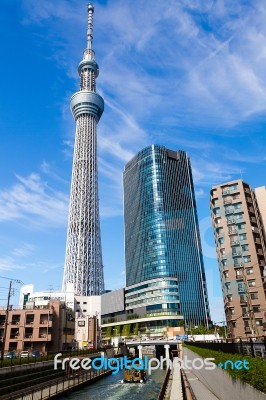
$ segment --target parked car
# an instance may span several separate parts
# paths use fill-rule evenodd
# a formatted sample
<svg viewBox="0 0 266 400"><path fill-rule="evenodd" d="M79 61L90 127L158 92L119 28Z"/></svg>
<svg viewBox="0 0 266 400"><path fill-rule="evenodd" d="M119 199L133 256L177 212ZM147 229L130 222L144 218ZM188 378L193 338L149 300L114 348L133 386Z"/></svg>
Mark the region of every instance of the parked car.
<svg viewBox="0 0 266 400"><path fill-rule="evenodd" d="M31 355L31 357L36 357L34 358L41 357L41 353L40 352L36 350L37 351L33 351Z"/></svg>
<svg viewBox="0 0 266 400"><path fill-rule="evenodd" d="M29 352L27 351L22 351L20 354L20 358L28 358L29 356Z"/></svg>
<svg viewBox="0 0 266 400"><path fill-rule="evenodd" d="M10 351L4 355L4 358L8 359L12 359L17 358L17 353L16 355L15 351Z"/></svg>

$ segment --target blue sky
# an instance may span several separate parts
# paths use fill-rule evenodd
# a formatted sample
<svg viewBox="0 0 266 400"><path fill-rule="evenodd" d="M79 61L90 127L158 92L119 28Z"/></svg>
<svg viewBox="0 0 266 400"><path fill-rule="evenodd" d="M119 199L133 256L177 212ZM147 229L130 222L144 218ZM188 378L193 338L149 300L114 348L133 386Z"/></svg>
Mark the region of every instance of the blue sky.
<svg viewBox="0 0 266 400"><path fill-rule="evenodd" d="M93 46L100 69L96 87L105 100L105 111L98 126L99 174L102 241L106 288L113 289L124 286L124 270L122 184L123 166L137 151L153 143L187 151L192 162L212 317L215 322L224 319L219 277L209 214L209 191L212 185L241 177L253 187L265 185L266 69L266 3L262 1L169 0L162 2L151 0L95 1L94 36ZM0 20L1 50L0 77L0 129L1 135L0 158L0 275L19 279L26 283L33 283L38 290L60 289L62 280L75 125L69 107L69 98L79 87L77 68L86 44L86 0L2 0ZM7 290L0 288L0 298L5 301ZM1 280L1 288L9 283Z"/></svg>

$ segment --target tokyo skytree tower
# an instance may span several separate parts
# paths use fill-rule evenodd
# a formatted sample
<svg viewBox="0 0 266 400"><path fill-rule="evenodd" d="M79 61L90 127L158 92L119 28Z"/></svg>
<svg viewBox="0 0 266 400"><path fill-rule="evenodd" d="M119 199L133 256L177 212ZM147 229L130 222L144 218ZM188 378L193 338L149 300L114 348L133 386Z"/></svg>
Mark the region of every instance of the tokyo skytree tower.
<svg viewBox="0 0 266 400"><path fill-rule="evenodd" d="M67 290L68 284L73 282L75 294L84 296L99 295L104 291L104 285L101 244L99 212L98 181L97 156L97 139L96 126L104 110L104 102L101 96L96 93L96 79L99 73L99 68L94 58L94 51L92 50L94 5L88 4L88 11L87 47L84 51L83 58L78 67L78 71L80 78L80 90L71 97L70 105L76 124L76 128L70 200L65 263L63 281L63 290Z"/></svg>

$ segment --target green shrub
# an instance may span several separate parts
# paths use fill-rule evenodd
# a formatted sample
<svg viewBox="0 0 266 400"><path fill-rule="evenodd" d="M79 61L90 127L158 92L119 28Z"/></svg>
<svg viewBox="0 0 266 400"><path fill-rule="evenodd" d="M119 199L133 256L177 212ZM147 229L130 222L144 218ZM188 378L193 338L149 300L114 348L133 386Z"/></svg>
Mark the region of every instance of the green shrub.
<svg viewBox="0 0 266 400"><path fill-rule="evenodd" d="M236 369L232 370L228 367L225 371L229 373L234 379L239 379L251 385L255 388L265 393L266 393L266 365L265 361L259 358L254 358L250 356L239 354L234 354L197 347L196 345L182 345L204 358L215 358L214 362L217 366L221 362L223 363L227 360L231 360L234 362L238 360L246 360L249 364L249 370L245 369L239 370Z"/></svg>

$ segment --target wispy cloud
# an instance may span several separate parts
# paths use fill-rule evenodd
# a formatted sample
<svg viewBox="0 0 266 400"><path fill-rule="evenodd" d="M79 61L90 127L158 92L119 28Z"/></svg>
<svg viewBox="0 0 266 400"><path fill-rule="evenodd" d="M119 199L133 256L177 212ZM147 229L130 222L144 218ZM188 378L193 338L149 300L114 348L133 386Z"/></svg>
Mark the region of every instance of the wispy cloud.
<svg viewBox="0 0 266 400"><path fill-rule="evenodd" d="M28 176L24 177L17 175L17 183L8 189L0 189L0 221L22 220L27 220L31 226L51 226L56 227L65 225L66 221L69 197L64 193L54 189L47 184L38 174L33 173Z"/></svg>
<svg viewBox="0 0 266 400"><path fill-rule="evenodd" d="M17 247L13 249L12 254L13 256L18 257L25 257L29 255L33 254L36 248L34 245L27 243L21 243L20 246Z"/></svg>

